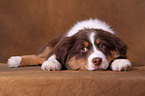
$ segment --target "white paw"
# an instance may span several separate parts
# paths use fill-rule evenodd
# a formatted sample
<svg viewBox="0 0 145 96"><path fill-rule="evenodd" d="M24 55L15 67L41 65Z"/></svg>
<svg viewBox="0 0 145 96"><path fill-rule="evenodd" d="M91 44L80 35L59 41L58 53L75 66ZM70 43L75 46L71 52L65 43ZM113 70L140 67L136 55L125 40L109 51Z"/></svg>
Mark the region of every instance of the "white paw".
<svg viewBox="0 0 145 96"><path fill-rule="evenodd" d="M12 56L14 57L10 57L7 62L8 66L11 67L16 67L20 66L20 63L22 59L22 57L18 56Z"/></svg>
<svg viewBox="0 0 145 96"><path fill-rule="evenodd" d="M111 65L111 69L114 71L120 71L124 70L124 71L128 70L128 67L129 69L132 65L130 61L126 59L117 59L113 61Z"/></svg>
<svg viewBox="0 0 145 96"><path fill-rule="evenodd" d="M61 64L55 59L49 59L46 61L44 61L41 67L42 70L53 71L57 71L61 70Z"/></svg>

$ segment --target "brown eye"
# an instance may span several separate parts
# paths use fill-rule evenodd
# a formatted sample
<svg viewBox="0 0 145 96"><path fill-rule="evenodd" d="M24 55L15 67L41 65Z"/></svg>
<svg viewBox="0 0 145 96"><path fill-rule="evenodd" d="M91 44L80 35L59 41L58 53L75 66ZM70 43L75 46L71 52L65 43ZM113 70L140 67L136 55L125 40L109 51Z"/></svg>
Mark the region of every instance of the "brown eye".
<svg viewBox="0 0 145 96"><path fill-rule="evenodd" d="M83 47L83 49L82 47L80 51L83 52L87 52L89 50L85 47Z"/></svg>
<svg viewBox="0 0 145 96"><path fill-rule="evenodd" d="M105 49L106 47L104 43L100 43L99 46L100 49Z"/></svg>

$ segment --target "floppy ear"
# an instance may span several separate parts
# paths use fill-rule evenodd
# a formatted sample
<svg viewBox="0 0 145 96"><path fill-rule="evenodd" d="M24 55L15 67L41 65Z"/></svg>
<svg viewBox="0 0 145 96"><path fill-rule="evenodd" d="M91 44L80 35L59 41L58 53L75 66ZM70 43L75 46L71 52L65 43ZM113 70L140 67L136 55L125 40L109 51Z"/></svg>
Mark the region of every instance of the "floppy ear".
<svg viewBox="0 0 145 96"><path fill-rule="evenodd" d="M56 56L56 58L64 67L64 65L69 57L70 56L68 56L72 49L75 43L75 41L76 41L74 36L70 37L66 37L59 41L59 42L55 47L53 51Z"/></svg>
<svg viewBox="0 0 145 96"><path fill-rule="evenodd" d="M126 58L127 46L121 39L114 35L112 39L114 39L112 42L114 46L114 50L111 50L111 53L112 57L117 58L121 58L122 59Z"/></svg>

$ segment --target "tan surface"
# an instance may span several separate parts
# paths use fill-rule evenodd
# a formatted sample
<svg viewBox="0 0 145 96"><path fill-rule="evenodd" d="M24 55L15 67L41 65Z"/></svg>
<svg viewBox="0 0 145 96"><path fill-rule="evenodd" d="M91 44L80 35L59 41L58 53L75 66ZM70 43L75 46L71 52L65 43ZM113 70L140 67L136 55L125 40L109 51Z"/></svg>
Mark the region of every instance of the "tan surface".
<svg viewBox="0 0 145 96"><path fill-rule="evenodd" d="M0 96L144 96L145 92L145 66L133 68L133 70L131 71L123 72L103 71L72 71L72 70L52 72L44 71L40 70L40 66L30 67L12 68L8 68L6 64L0 64Z"/></svg>
<svg viewBox="0 0 145 96"><path fill-rule="evenodd" d="M112 25L113 29L117 32L120 38L128 44L129 48L128 52L128 56L131 60L135 66L141 65L145 65L145 38L144 40L145 34L145 0L89 0L0 0L0 62L6 62L7 58L13 55L17 55L32 54L37 53L37 50L49 40L53 37L59 34L66 32L76 21L83 20L89 18L93 18L97 17L107 22Z"/></svg>

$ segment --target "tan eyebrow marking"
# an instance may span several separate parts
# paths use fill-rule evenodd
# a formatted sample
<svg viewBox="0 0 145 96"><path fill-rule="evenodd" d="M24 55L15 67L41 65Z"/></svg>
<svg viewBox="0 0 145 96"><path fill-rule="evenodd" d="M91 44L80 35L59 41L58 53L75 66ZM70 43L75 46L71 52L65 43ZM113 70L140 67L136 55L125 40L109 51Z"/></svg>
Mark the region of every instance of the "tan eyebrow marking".
<svg viewBox="0 0 145 96"><path fill-rule="evenodd" d="M99 39L97 39L96 42L98 44L102 41Z"/></svg>
<svg viewBox="0 0 145 96"><path fill-rule="evenodd" d="M85 45L85 47L89 47L89 43L85 41L85 42L82 43Z"/></svg>

